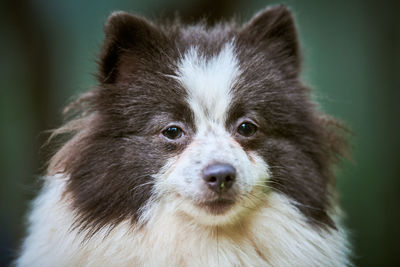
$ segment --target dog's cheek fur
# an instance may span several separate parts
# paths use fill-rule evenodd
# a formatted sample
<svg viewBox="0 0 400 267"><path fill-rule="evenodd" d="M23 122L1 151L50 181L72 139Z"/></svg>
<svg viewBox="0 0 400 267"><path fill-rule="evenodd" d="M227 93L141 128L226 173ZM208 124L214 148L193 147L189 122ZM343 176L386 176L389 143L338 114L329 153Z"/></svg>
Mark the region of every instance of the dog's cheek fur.
<svg viewBox="0 0 400 267"><path fill-rule="evenodd" d="M127 218L137 219L140 214L140 208L150 197L153 183L151 174L156 173L163 163L164 158L156 157L144 149L144 144L154 152L161 152L162 148L145 138L133 138L129 140L104 136L95 135L88 138L88 146L83 148L78 154L66 164L66 173L68 173L70 178L67 185L67 191L72 197L74 206L78 214L76 225L83 228L90 228L96 231L106 224L112 224L117 223ZM137 156L146 153L147 157L141 157L140 161Z"/></svg>
<svg viewBox="0 0 400 267"><path fill-rule="evenodd" d="M271 138L266 143L264 149L258 150L271 166L271 179L266 183L278 192L282 192L291 198L296 206L308 219L311 224L316 224L320 226L336 227L328 213L331 209L330 204L332 197L331 192L328 191L329 185L329 181L325 181L328 177L318 169L316 162L290 141Z"/></svg>

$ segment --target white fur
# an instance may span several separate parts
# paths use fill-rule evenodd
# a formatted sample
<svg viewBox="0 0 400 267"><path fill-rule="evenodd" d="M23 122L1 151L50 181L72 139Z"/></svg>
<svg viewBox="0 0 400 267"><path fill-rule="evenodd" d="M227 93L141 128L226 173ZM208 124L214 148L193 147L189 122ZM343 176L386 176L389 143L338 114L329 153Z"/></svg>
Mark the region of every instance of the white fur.
<svg viewBox="0 0 400 267"><path fill-rule="evenodd" d="M198 224L183 215L176 214L176 209L169 207L169 203L160 202L150 221L142 229L131 226L129 222L120 223L107 235L107 229L103 229L89 240L83 241L84 233L80 234L70 228L74 217L68 195L63 196L66 179L61 176L48 177L44 188L34 203L30 221L29 235L25 241L21 257L17 260L17 266L160 266L344 266L349 265L347 258L346 235L337 221L339 231L331 230L315 229L309 225L304 217L290 202L285 196L271 191L264 205L254 210L238 224L224 227L211 227Z"/></svg>
<svg viewBox="0 0 400 267"><path fill-rule="evenodd" d="M179 80L188 92L189 96L188 101L191 108L196 117L196 125L202 125L206 122L213 122L224 123L225 118L231 99L231 92L232 86L240 73L239 69L239 65L234 53L234 49L232 43L227 43L222 49L219 54L211 58L207 58L199 52L197 48L193 47L188 50L181 60L178 66L178 76L174 78Z"/></svg>
<svg viewBox="0 0 400 267"><path fill-rule="evenodd" d="M196 47L190 48L182 58L178 65L179 69L175 78L184 86L188 93L187 101L195 117L196 134L189 145L180 156L170 161L169 166L165 172L157 175L156 192L160 198L170 195L168 203L177 202L176 208L195 219L198 223L209 225L225 224L234 223L239 215L247 214L242 212L243 208L251 207L260 200L258 196L263 190L262 185L268 177L268 165L254 153L247 154L226 129L226 115L232 100L231 91L233 86L240 73L238 62L234 53L234 49L232 43L227 43L216 56L207 58L199 52ZM201 177L203 168L214 163L228 163L235 167L237 173L237 177L234 187L240 199L230 211L220 216L213 215L200 208L192 203L203 200L204 193L207 189Z"/></svg>

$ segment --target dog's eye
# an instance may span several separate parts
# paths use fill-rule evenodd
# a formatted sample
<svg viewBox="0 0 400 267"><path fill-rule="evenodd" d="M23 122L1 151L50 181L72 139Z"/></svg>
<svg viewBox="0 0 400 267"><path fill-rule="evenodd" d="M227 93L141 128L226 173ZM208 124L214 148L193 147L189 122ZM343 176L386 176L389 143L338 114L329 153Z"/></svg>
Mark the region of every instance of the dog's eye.
<svg viewBox="0 0 400 267"><path fill-rule="evenodd" d="M237 130L237 132L241 135L245 137L249 137L254 135L255 134L257 130L257 126L252 123L248 122L244 122L240 124Z"/></svg>
<svg viewBox="0 0 400 267"><path fill-rule="evenodd" d="M165 136L165 137L169 139L174 140L181 138L183 135L183 130L180 128L176 126L170 126L161 133Z"/></svg>

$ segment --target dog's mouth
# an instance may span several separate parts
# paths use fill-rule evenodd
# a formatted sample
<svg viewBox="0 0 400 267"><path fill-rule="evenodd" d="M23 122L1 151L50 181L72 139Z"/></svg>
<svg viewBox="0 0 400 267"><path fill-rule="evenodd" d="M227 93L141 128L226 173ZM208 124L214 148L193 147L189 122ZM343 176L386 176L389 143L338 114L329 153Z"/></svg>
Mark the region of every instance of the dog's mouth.
<svg viewBox="0 0 400 267"><path fill-rule="evenodd" d="M205 209L210 213L214 215L221 215L228 211L233 205L234 205L235 201L231 199L217 198L217 199L209 201L205 201L197 203L198 206Z"/></svg>

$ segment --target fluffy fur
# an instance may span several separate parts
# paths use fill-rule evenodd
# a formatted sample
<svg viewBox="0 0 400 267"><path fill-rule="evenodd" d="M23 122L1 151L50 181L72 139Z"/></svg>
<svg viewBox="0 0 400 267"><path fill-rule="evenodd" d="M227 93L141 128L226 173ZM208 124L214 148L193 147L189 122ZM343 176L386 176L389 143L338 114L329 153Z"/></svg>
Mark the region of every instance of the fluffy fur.
<svg viewBox="0 0 400 267"><path fill-rule="evenodd" d="M340 221L340 210L337 206L332 166L344 152L345 145L340 124L319 112L310 100L309 91L300 80L300 57L295 26L289 10L281 5L260 12L247 24L222 23L214 26L169 24L156 25L144 19L120 12L111 15L105 27L106 36L99 62L99 87L69 106L81 115L56 131L55 135L74 132L73 136L52 158L42 191L34 202L27 236L16 264L20 266L341 266L350 265L347 238ZM204 178L204 170L213 165L223 163L233 167L235 180L231 188L218 192L211 189ZM181 133L173 138L164 133L172 127L180 129ZM251 124L255 129L244 135L240 127Z"/></svg>

